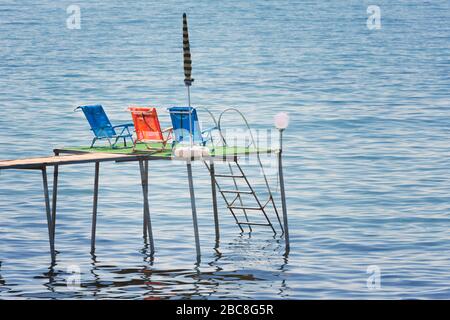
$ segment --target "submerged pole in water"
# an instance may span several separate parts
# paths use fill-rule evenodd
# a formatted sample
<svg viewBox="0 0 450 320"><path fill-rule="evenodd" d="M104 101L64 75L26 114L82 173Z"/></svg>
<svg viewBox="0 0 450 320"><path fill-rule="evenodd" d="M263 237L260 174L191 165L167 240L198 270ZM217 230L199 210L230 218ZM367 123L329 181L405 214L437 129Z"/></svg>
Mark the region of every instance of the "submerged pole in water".
<svg viewBox="0 0 450 320"><path fill-rule="evenodd" d="M53 182L52 189L53 187L52 194L52 229L53 241L55 241L56 225L56 217L57 197L58 184L59 166L57 165L54 166L53 178ZM60 154L57 152L55 152L55 156L57 156Z"/></svg>
<svg viewBox="0 0 450 320"><path fill-rule="evenodd" d="M288 225L287 209L285 191L284 180L282 162L282 138L283 130L279 130L280 134L280 149L278 155L279 173L280 189L282 206L283 220L285 237L286 247L286 252L289 252L290 248L289 230Z"/></svg>
<svg viewBox="0 0 450 320"><path fill-rule="evenodd" d="M55 261L55 249L54 244L53 227L53 223L51 213L50 201L49 196L49 192L46 167L45 166L40 170L42 171L43 185L45 202L47 221L49 240L50 250L52 263L56 262Z"/></svg>
<svg viewBox="0 0 450 320"><path fill-rule="evenodd" d="M288 222L287 209L285 191L283 171L282 160L282 155L283 143L282 145L283 131L287 128L289 121L289 116L285 113L280 113L275 116L275 124L279 132L279 142L278 163L278 167L280 186L280 191L281 197L283 218L284 230L284 234L286 246L286 254L288 254L290 249L290 244Z"/></svg>
<svg viewBox="0 0 450 320"><path fill-rule="evenodd" d="M193 180L191 159L187 160L187 168L189 184L190 196L191 200L192 216L193 220L194 232L196 248L197 258L197 262L200 262L201 253L200 248L200 242L199 237L198 224L196 208L195 197Z"/></svg>
<svg viewBox="0 0 450 320"><path fill-rule="evenodd" d="M94 186L93 205L91 235L91 253L94 254L95 252L96 233L97 215L98 200L99 178L99 168L100 164L97 160L95 163L95 169Z"/></svg>
<svg viewBox="0 0 450 320"><path fill-rule="evenodd" d="M149 240L150 248L151 255L153 255L155 250L154 247L154 242L150 214L148 196L148 160L139 160L140 171L141 177L141 181L143 193L144 205L144 216L145 226L147 227L147 231Z"/></svg>
<svg viewBox="0 0 450 320"><path fill-rule="evenodd" d="M144 203L143 210L143 235L145 240L147 240L148 230L148 225L146 215L146 210L145 205ZM144 169L147 182L148 180L148 161L147 159L144 163ZM147 196L148 194L148 189L147 191Z"/></svg>
<svg viewBox="0 0 450 320"><path fill-rule="evenodd" d="M212 194L213 210L214 219L215 227L215 234L216 242L219 241L220 237L219 224L218 212L217 199L216 186L215 175L215 171L214 160L210 159L210 167L211 187Z"/></svg>

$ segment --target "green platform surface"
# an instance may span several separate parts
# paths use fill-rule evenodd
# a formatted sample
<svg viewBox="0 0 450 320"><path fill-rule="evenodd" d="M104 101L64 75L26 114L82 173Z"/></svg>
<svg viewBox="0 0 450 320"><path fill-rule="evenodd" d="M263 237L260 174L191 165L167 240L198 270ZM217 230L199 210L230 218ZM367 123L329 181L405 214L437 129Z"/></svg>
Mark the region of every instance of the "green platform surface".
<svg viewBox="0 0 450 320"><path fill-rule="evenodd" d="M131 146L126 147L118 143L114 149L109 146L101 145L91 148L87 146L62 148L61 150L77 152L93 152L121 154L128 154L132 155L141 154L149 155L154 157L171 159L173 157L171 145L166 146L163 150L161 144L137 144L135 152ZM249 155L258 153L263 154L271 153L277 151L269 148L261 148L231 147L216 146L213 151L209 151L212 157L227 157ZM149 150L147 146L153 149Z"/></svg>

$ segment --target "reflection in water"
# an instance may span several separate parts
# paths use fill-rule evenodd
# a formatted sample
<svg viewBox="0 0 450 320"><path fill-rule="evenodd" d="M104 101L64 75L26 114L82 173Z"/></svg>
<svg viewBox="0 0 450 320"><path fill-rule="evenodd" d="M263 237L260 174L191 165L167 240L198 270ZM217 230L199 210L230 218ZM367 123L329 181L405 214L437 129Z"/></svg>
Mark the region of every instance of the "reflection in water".
<svg viewBox="0 0 450 320"><path fill-rule="evenodd" d="M91 253L91 264L90 273L92 276L94 280L93 282L96 284L100 282L100 278L98 274L97 273L97 265L96 267L97 262L97 258L95 254L96 253ZM91 290L92 290L92 297L96 297L99 292L99 286L95 285L94 285Z"/></svg>
<svg viewBox="0 0 450 320"><path fill-rule="evenodd" d="M45 276L48 280L48 282L44 284L44 285L48 291L52 292L50 293L55 293L55 289L53 284L55 283L55 278L57 275L56 271L55 273L55 269L56 263L54 262L49 266L48 271L48 272L44 274L44 278Z"/></svg>
<svg viewBox="0 0 450 320"><path fill-rule="evenodd" d="M288 261L288 257L280 253L284 250L284 241L278 237L260 242L252 239L251 235L242 234L221 247L217 241L211 260L202 264L194 263L193 268L171 269L159 269L154 266L154 257L150 255L149 245L144 241L140 254L142 258L143 264L132 268L123 268L113 265L105 265L92 253L88 272L81 274L79 288L67 286L67 278L74 275L55 264L49 267L48 271L34 278L47 280L43 283L48 293L46 298L83 298L87 299L100 298L162 299L205 299L211 296L218 298L235 294L235 289L245 291L248 287L251 291L252 283L269 282L272 288L278 287L279 296L283 297L287 287L287 282L284 274ZM88 276L90 280L82 280Z"/></svg>
<svg viewBox="0 0 450 320"><path fill-rule="evenodd" d="M150 245L147 238L144 235L143 237L144 245L140 252L143 258L143 262L146 263L147 263L151 266L153 266L154 262L154 253L151 253L150 246Z"/></svg>
<svg viewBox="0 0 450 320"><path fill-rule="evenodd" d="M5 285L5 280L3 279L1 273L2 263L0 260L0 286ZM0 289L1 291L1 286Z"/></svg>

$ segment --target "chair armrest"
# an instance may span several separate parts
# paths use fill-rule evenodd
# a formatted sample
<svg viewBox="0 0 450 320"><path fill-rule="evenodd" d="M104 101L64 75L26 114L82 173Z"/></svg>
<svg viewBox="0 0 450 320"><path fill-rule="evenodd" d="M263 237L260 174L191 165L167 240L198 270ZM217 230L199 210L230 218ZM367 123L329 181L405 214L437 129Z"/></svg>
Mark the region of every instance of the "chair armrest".
<svg viewBox="0 0 450 320"><path fill-rule="evenodd" d="M134 127L134 124L132 123L125 123L127 124L122 124L111 127L113 128L116 129L114 128L127 127Z"/></svg>

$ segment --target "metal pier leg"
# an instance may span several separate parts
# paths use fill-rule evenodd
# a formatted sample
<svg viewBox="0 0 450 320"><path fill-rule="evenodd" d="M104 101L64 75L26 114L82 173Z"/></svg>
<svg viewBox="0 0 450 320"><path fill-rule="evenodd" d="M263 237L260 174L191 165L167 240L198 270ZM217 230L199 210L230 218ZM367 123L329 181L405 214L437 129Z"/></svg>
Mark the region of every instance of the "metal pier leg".
<svg viewBox="0 0 450 320"><path fill-rule="evenodd" d="M147 239L147 233L148 235L147 229L148 231L148 225L146 215L146 209L145 204L144 202L143 211L143 233L144 239ZM147 159L144 163L144 168L145 176L148 182L148 161ZM147 198L148 196L148 189L147 191Z"/></svg>
<svg viewBox="0 0 450 320"><path fill-rule="evenodd" d="M52 225L53 237L53 241L55 241L56 227L56 216L57 198L58 182L59 166L55 164L54 168L53 177L53 182L52 189L53 187L52 194ZM59 156L59 152L55 152L55 156Z"/></svg>
<svg viewBox="0 0 450 320"><path fill-rule="evenodd" d="M192 170L192 165L189 159L187 162L187 170L188 174L189 186L191 202L192 212L194 231L196 247L197 257L197 262L200 262L201 253L200 248L199 234L198 227L197 214L196 209L195 198L193 181Z"/></svg>
<svg viewBox="0 0 450 320"><path fill-rule="evenodd" d="M215 228L215 232L216 240L217 242L220 238L219 223L218 211L217 200L216 186L215 177L215 172L214 161L210 159L210 167L211 185L212 195L213 209Z"/></svg>
<svg viewBox="0 0 450 320"><path fill-rule="evenodd" d="M93 206L92 219L91 240L91 253L93 254L95 251L96 231L97 217L98 198L99 180L99 168L100 164L99 162L95 162L95 172L94 185Z"/></svg>
<svg viewBox="0 0 450 320"><path fill-rule="evenodd" d="M154 243L151 223L149 205L148 196L148 160L145 161L146 162L145 166L143 160L140 160L139 163L140 167L141 179L142 188L143 192L144 204L144 222L147 228L147 231L149 239L150 247L150 251L153 256L154 252Z"/></svg>
<svg viewBox="0 0 450 320"><path fill-rule="evenodd" d="M285 190L283 173L282 160L282 131L284 130L280 130L280 149L278 154L279 176L280 186L280 190L282 206L283 220L285 237L286 247L286 253L288 253L290 249L289 232L288 223L287 210L286 201Z"/></svg>
<svg viewBox="0 0 450 320"><path fill-rule="evenodd" d="M46 167L44 166L42 169L43 186L44 192L46 211L48 229L49 239L51 257L52 263L55 262L55 251L54 244L53 227L53 223L51 213L48 184Z"/></svg>

